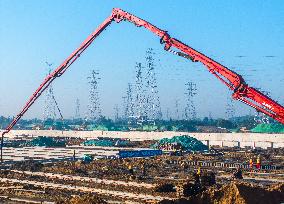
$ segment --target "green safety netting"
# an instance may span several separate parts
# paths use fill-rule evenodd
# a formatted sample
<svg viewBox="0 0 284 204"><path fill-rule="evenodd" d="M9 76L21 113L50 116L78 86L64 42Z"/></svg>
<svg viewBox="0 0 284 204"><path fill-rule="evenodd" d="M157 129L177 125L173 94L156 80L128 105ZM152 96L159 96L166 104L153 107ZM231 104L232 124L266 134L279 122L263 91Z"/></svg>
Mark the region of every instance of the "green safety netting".
<svg viewBox="0 0 284 204"><path fill-rule="evenodd" d="M91 131L95 130L108 131L108 128L106 126L102 125L87 125L87 130L91 130Z"/></svg>
<svg viewBox="0 0 284 204"><path fill-rule="evenodd" d="M161 145L163 145L167 143L173 143L180 144L183 150L190 151L201 151L208 150L208 147L205 145L200 141L195 138L185 135L181 136L174 136L173 138L167 139L169 138L164 138L160 140L155 144L151 147L156 148L157 148Z"/></svg>
<svg viewBox="0 0 284 204"><path fill-rule="evenodd" d="M84 155L83 155L82 159L83 161L88 163L94 160L94 157L91 155L86 154Z"/></svg>
<svg viewBox="0 0 284 204"><path fill-rule="evenodd" d="M276 123L272 124L258 124L255 128L251 129L251 132L258 133L284 133L284 125L278 124L279 123Z"/></svg>
<svg viewBox="0 0 284 204"><path fill-rule="evenodd" d="M55 140L52 138L50 137L40 136L26 143L26 146L38 146L55 147L65 147L66 145L64 141L59 141Z"/></svg>
<svg viewBox="0 0 284 204"><path fill-rule="evenodd" d="M102 146L106 147L117 146L127 146L129 145L129 141L125 140L117 139L95 139L93 140L87 140L83 142L83 145L86 146Z"/></svg>
<svg viewBox="0 0 284 204"><path fill-rule="evenodd" d="M144 125L142 128L143 131L154 131L158 130L158 126L152 125Z"/></svg>

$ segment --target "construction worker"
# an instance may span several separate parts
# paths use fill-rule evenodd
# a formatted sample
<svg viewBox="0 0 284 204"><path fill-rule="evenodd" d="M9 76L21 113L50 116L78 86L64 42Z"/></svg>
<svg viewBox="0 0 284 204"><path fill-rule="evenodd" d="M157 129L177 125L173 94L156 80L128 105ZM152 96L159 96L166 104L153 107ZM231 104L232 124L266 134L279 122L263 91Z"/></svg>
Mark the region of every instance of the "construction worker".
<svg viewBox="0 0 284 204"><path fill-rule="evenodd" d="M134 171L132 165L130 164L129 163L128 168L129 174L134 175Z"/></svg>
<svg viewBox="0 0 284 204"><path fill-rule="evenodd" d="M250 158L249 163L250 170L251 169L253 169L253 162L252 158Z"/></svg>
<svg viewBox="0 0 284 204"><path fill-rule="evenodd" d="M181 163L181 167L184 173L185 173L186 169L186 165L185 161L182 161Z"/></svg>
<svg viewBox="0 0 284 204"><path fill-rule="evenodd" d="M193 174L194 179L194 183L195 185L199 185L200 184L200 180L201 172L200 167L199 167L196 173Z"/></svg>
<svg viewBox="0 0 284 204"><path fill-rule="evenodd" d="M261 168L261 162L260 155L258 155L256 163L256 168L259 169Z"/></svg>
<svg viewBox="0 0 284 204"><path fill-rule="evenodd" d="M73 160L74 162L76 158L76 153L74 148L73 153L73 158L72 156Z"/></svg>
<svg viewBox="0 0 284 204"><path fill-rule="evenodd" d="M198 175L200 176L201 174L201 169L202 168L198 167L197 174Z"/></svg>

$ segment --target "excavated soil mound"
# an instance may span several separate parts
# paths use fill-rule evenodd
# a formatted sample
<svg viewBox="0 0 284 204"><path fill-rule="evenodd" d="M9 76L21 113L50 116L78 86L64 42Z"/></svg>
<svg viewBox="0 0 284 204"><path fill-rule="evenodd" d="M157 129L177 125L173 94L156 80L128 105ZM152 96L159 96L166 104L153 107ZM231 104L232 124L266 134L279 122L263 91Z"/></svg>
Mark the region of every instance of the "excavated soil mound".
<svg viewBox="0 0 284 204"><path fill-rule="evenodd" d="M25 171L40 171L44 165L39 162L31 160L26 160L24 161L19 161L15 163L11 166L11 169L15 169Z"/></svg>
<svg viewBox="0 0 284 204"><path fill-rule="evenodd" d="M88 195L78 196L76 196L70 199L63 201L59 201L55 203L57 204L107 204L107 202L100 198L100 197L89 194L90 195L86 194Z"/></svg>
<svg viewBox="0 0 284 204"><path fill-rule="evenodd" d="M173 201L161 201L160 204L187 204L191 203L200 204L212 204L216 203L221 204L278 204L284 202L284 184L269 189L265 189L258 186L250 185L243 183L231 183L223 186L219 189L211 188L206 191L202 192L202 193L188 199L181 199Z"/></svg>
<svg viewBox="0 0 284 204"><path fill-rule="evenodd" d="M279 191L284 194L284 183L280 183L282 184L277 184L272 186L267 190L271 191Z"/></svg>
<svg viewBox="0 0 284 204"><path fill-rule="evenodd" d="M160 183L162 184L158 184L155 188L154 191L157 192L173 192L177 191L173 188L176 187L171 183Z"/></svg>

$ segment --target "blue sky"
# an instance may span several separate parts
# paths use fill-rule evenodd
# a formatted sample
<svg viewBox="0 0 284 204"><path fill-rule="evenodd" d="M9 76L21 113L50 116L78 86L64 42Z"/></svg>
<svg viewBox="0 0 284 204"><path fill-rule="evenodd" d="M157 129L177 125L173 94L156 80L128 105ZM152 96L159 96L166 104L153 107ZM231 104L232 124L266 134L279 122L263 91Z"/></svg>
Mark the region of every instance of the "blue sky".
<svg viewBox="0 0 284 204"><path fill-rule="evenodd" d="M209 1L187 0L173 1L167 0L145 1L77 0L40 0L0 0L0 115L11 116L16 114L43 79L46 73L45 61L52 62L55 69L111 12L112 8L118 7L136 15L169 32L171 36L191 46L242 75L250 85L271 93L271 97L284 104L283 90L284 86L284 23L284 4L282 0L266 1L248 1L244 0L232 1ZM156 71L161 102L163 112L167 108L173 109L175 99L179 99L183 104L186 81L192 81L197 84L198 92L195 101L198 117L208 116L209 112L215 117L223 117L225 113L225 105L231 93L227 88L216 79L201 64L194 64L164 51L157 37L142 28L138 28L126 22L118 24L114 23L101 35L75 64L60 78L54 82L55 95L65 117L70 117L74 115L76 98L80 98L81 104L81 115L85 114L88 101L88 85L86 79L92 69L100 70L101 79L100 84L100 93L103 113L108 116L113 116L113 108L115 104L121 104L128 83L134 81L135 69L135 62L144 62L145 52L149 46L155 50L157 62ZM44 100L42 96L24 118L42 117ZM240 102L234 102L238 115L247 114L252 111ZM235 56L239 55L246 56L241 58Z"/></svg>

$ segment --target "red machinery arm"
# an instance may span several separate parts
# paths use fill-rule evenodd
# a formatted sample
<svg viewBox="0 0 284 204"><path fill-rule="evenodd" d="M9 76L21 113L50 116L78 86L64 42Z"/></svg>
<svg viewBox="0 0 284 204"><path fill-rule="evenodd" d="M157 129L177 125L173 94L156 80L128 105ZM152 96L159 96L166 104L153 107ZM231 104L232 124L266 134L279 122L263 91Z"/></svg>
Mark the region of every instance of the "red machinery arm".
<svg viewBox="0 0 284 204"><path fill-rule="evenodd" d="M254 108L258 111L262 112L267 115L284 124L284 107L255 89L247 85L242 77L236 73L206 56L174 38L171 38L167 32L160 29L156 27L148 22L133 15L120 9L114 9L113 12L114 18L118 23L122 20L126 20L132 23L139 27L143 26L161 38L160 42L165 44L164 49L182 57L187 58L194 62L200 62L206 66L210 72L214 75L226 85L233 91L233 98L242 102ZM182 52L177 52L169 48L174 47L180 51Z"/></svg>
<svg viewBox="0 0 284 204"><path fill-rule="evenodd" d="M200 62L204 64L213 75L214 75L232 90L233 90L233 98L243 102L259 111L264 113L278 121L284 124L284 108L279 104L255 89L247 85L244 81L242 77L224 66L216 62L205 55L197 51L185 44L170 36L167 32L160 29L148 22L129 13L117 8L115 8L110 16L90 35L87 38L69 57L48 76L44 80L37 90L35 91L21 111L12 121L2 134L1 148L3 145L3 138L5 134L9 132L31 106L49 85L54 79L61 76L69 67L89 46L101 32L105 29L114 21L118 23L124 20L132 23L139 27L144 27L161 38L160 42L165 44L165 50L173 53L179 56L189 59L194 62ZM180 51L180 53L169 48L174 47Z"/></svg>

